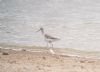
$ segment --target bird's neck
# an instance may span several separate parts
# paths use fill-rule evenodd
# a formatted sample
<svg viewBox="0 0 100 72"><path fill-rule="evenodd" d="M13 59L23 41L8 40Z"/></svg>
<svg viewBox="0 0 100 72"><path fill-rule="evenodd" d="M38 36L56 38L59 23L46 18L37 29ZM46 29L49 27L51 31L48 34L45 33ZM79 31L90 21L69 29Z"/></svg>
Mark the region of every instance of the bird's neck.
<svg viewBox="0 0 100 72"><path fill-rule="evenodd" d="M41 31L42 35L45 35L44 30Z"/></svg>

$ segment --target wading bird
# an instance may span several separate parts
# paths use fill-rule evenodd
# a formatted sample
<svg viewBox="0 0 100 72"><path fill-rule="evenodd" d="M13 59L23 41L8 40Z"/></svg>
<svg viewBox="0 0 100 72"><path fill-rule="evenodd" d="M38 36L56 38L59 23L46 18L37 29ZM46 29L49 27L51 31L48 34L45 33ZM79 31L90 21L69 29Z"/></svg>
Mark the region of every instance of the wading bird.
<svg viewBox="0 0 100 72"><path fill-rule="evenodd" d="M41 28L36 32L42 31L41 32L44 37L46 44L47 42L47 47L49 43L50 47L50 51L52 54L56 54L55 53L52 48L53 48L53 42L56 41L61 40L59 38L53 37L49 35L44 32L44 28L43 27L39 27Z"/></svg>

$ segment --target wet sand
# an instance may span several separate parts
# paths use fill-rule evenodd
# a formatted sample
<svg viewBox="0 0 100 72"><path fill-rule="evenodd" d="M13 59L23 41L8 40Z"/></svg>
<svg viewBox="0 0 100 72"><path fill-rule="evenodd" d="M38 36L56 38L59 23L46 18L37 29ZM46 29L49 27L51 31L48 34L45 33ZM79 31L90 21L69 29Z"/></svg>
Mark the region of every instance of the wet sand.
<svg viewBox="0 0 100 72"><path fill-rule="evenodd" d="M99 59L95 59L80 57L75 56L61 55L57 54L53 55L47 51L41 52L31 52L27 51L24 49L20 50L22 51L17 51L9 49L0 49L0 72L100 72L100 61Z"/></svg>

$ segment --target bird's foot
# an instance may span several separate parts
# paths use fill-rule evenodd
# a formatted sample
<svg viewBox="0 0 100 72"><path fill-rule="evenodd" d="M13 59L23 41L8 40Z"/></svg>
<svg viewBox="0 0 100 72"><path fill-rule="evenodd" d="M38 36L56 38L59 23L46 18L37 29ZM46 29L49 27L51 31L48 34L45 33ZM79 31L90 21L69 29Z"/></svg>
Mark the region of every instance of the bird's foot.
<svg viewBox="0 0 100 72"><path fill-rule="evenodd" d="M52 54L56 54L55 53L51 48L50 51Z"/></svg>

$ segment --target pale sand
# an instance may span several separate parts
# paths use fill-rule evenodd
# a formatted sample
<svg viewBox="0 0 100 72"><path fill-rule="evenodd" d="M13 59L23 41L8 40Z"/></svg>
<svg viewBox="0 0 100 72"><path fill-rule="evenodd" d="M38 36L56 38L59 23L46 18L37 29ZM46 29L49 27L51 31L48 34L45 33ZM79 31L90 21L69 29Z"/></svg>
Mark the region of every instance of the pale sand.
<svg viewBox="0 0 100 72"><path fill-rule="evenodd" d="M59 53L58 53L55 55L50 54L48 51L36 52L31 52L23 50L19 51L16 51L8 49L0 49L0 72L100 72L100 61L99 59L95 59L80 57L75 56L59 55ZM8 55L6 54L7 52L8 54Z"/></svg>

